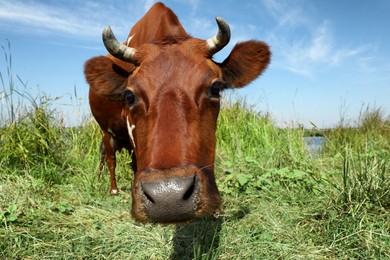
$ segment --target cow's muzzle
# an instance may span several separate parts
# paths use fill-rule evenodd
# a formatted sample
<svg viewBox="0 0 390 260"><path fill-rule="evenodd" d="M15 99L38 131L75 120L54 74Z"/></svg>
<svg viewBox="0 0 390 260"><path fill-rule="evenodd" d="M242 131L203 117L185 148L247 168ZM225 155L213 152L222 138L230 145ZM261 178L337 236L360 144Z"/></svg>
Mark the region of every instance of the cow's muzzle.
<svg viewBox="0 0 390 260"><path fill-rule="evenodd" d="M145 222L154 222L173 223L187 221L199 217L212 214L219 210L220 204L220 200L213 176L209 176L194 166L185 166L167 170L150 170L142 172L136 174L136 179L133 188L133 197L132 214L138 221Z"/></svg>
<svg viewBox="0 0 390 260"><path fill-rule="evenodd" d="M193 217L198 205L199 197L199 184L195 175L190 177L177 177L159 181L145 182L140 182L140 189L141 199L147 215L153 220L159 222L182 221Z"/></svg>

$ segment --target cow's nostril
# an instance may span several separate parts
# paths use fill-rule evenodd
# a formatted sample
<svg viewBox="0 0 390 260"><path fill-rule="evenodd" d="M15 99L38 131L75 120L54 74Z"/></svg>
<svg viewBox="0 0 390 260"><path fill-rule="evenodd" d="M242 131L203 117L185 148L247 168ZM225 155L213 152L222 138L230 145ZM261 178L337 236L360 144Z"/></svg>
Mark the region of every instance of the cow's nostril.
<svg viewBox="0 0 390 260"><path fill-rule="evenodd" d="M198 186L196 176L189 177L177 177L158 181L148 182L140 182L140 194L146 211L151 219L155 221L174 221L188 219L192 217L197 207L198 201Z"/></svg>
<svg viewBox="0 0 390 260"><path fill-rule="evenodd" d="M149 195L147 191L144 190L146 189L143 189L143 193L147 200L152 203L155 203L154 199L152 198L153 197Z"/></svg>
<svg viewBox="0 0 390 260"><path fill-rule="evenodd" d="M194 176L192 181L192 185L189 186L187 191L184 194L182 199L185 200L186 200L190 199L193 193L194 193L195 187L195 176Z"/></svg>
<svg viewBox="0 0 390 260"><path fill-rule="evenodd" d="M141 188L142 194L146 200L152 203L169 202L178 202L181 200L185 201L191 198L196 188L196 176L188 177L175 178L166 180L150 182L141 182Z"/></svg>

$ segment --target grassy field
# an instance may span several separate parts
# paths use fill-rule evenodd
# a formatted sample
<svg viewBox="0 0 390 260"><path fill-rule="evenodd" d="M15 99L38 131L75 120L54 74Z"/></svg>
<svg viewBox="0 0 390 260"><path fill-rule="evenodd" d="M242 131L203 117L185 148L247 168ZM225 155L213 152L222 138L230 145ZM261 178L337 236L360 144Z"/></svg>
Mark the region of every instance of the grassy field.
<svg viewBox="0 0 390 260"><path fill-rule="evenodd" d="M3 89L1 102L0 151L0 259L73 259L310 259L390 259L390 122L379 108L363 110L360 117L350 124L341 123L336 129L308 131L298 128L282 129L275 127L269 114L259 114L242 100L225 104L218 121L216 175L224 203L224 212L220 215L180 225L137 224L130 216L132 174L129 155L120 154L117 172L120 196L109 196L108 171L99 181L96 171L99 156L100 130L92 119L77 127L67 128L52 108L56 101L45 96L31 97L19 94L3 80ZM309 154L303 137L309 133L321 134L326 141L323 149L314 155Z"/></svg>

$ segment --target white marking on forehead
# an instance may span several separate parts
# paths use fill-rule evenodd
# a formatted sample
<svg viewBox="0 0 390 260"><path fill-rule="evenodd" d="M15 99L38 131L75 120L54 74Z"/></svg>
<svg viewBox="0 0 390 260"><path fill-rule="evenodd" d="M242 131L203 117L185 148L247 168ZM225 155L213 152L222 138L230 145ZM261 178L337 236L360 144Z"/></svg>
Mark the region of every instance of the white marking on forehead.
<svg viewBox="0 0 390 260"><path fill-rule="evenodd" d="M133 147L133 148L137 148L136 147L133 135L133 130L135 129L135 125L131 125L130 127L130 121L129 123L128 117L126 117L127 127L129 136L131 141L132 141Z"/></svg>
<svg viewBox="0 0 390 260"><path fill-rule="evenodd" d="M116 137L115 133L109 128L108 127L107 132L114 137Z"/></svg>

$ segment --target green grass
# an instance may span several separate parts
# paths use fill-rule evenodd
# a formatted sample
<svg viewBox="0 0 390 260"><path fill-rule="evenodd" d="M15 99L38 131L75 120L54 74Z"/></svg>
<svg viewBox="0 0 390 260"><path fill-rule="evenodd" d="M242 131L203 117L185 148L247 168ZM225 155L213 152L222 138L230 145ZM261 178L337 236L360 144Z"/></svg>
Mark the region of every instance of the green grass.
<svg viewBox="0 0 390 260"><path fill-rule="evenodd" d="M109 196L108 169L100 181L95 171L99 160L100 129L92 119L77 127L65 127L53 108L58 101L44 95L36 97L21 95L16 82L12 81L12 96L4 73L2 77L3 90L1 94L0 157L0 259L44 259L48 258L63 259L75 258L100 259L277 259L390 259L390 122L380 109L364 109L355 123L326 130L314 129L315 134L326 137L326 145L316 157L310 156L303 140L308 131L300 128L281 129L275 126L270 115L258 113L241 99L225 103L219 117L217 136L216 177L224 203L224 210L221 215L198 220L189 224L167 225L137 224L130 216L132 174L127 153L118 155L118 185L122 192L118 197Z"/></svg>

